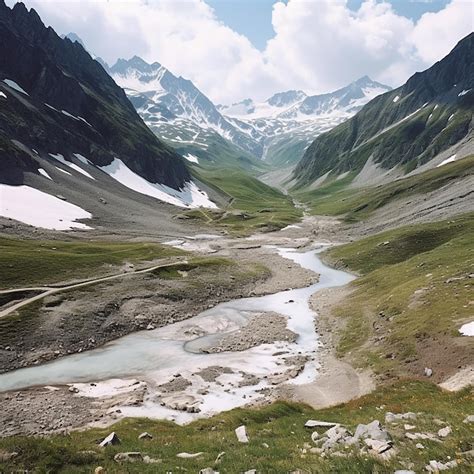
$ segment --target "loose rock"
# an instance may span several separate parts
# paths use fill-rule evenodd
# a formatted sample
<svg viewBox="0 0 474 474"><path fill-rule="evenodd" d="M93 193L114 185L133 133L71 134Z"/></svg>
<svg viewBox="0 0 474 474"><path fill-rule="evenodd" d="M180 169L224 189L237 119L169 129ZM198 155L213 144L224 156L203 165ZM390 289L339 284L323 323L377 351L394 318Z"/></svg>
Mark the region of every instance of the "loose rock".
<svg viewBox="0 0 474 474"><path fill-rule="evenodd" d="M203 455L204 454L203 452L193 453L181 452L183 453L179 453L176 455L178 458L187 459L191 459L199 457Z"/></svg>
<svg viewBox="0 0 474 474"><path fill-rule="evenodd" d="M153 436L147 432L142 432L144 433L141 433L138 437L139 440L148 439L153 439Z"/></svg>
<svg viewBox="0 0 474 474"><path fill-rule="evenodd" d="M339 425L339 423L330 422L314 420L308 420L305 424L304 426L308 428L323 427L329 427L327 428L333 427Z"/></svg>
<svg viewBox="0 0 474 474"><path fill-rule="evenodd" d="M115 432L111 432L106 438L105 437L99 445L101 447L105 447L111 445L116 445L121 443L120 439L118 437Z"/></svg>
<svg viewBox="0 0 474 474"><path fill-rule="evenodd" d="M126 462L143 462L143 457L141 453L139 452L121 452L123 453L118 453L114 456L114 460L117 462L121 463Z"/></svg>
<svg viewBox="0 0 474 474"><path fill-rule="evenodd" d="M449 426L443 428L438 431L438 436L443 438L448 436L452 431L451 427Z"/></svg>
<svg viewBox="0 0 474 474"><path fill-rule="evenodd" d="M238 441L242 443L247 443L249 442L246 431L246 427L243 425L235 429L235 431Z"/></svg>

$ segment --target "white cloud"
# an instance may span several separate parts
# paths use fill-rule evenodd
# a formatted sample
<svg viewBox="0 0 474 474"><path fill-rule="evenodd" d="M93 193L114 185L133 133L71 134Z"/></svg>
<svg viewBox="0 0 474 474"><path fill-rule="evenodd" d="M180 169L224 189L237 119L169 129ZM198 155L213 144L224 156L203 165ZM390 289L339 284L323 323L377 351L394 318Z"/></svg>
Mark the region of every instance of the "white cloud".
<svg viewBox="0 0 474 474"><path fill-rule="evenodd" d="M46 24L53 26L58 33L75 32L84 40L89 49L111 63L119 57L128 58L136 54L151 62L158 61L175 73L190 79L215 102L231 102L245 97L266 98L276 91L297 88L312 93L325 92L344 85L365 74L393 86L404 82L414 71L424 69L447 54L456 42L472 30L472 3L468 0L453 0L441 12L424 14L416 24L395 12L389 3L373 0L366 0L357 12L350 11L345 0L290 0L286 3L276 1L273 11L273 26L276 34L267 44L265 51L259 51L244 37L220 22L204 0L154 0L90 1L26 0L27 6L36 8Z"/></svg>

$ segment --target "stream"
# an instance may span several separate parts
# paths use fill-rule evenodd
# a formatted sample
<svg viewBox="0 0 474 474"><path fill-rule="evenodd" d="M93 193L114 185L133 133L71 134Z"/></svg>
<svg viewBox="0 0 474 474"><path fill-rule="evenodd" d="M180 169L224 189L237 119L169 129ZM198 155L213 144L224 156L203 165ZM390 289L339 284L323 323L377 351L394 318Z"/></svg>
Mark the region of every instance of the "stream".
<svg viewBox="0 0 474 474"><path fill-rule="evenodd" d="M137 332L111 342L97 349L64 357L48 363L0 374L0 391L21 389L33 386L47 386L73 383L81 395L93 397L111 396L132 389L138 380L147 383L147 394L141 406L121 406L123 416L146 416L156 418L165 418L184 423L193 419L246 404L265 395L265 389L277 384L271 380L291 368L288 357L305 356L309 359L303 370L288 383L300 384L312 382L318 373L317 351L319 344L314 325L315 314L309 307L309 297L320 289L345 285L355 278L351 274L325 266L316 254L325 248L321 244L318 248L302 252L288 248L273 248L279 255L321 275L319 281L309 287L284 291L264 296L239 299L220 304L190 319L150 331ZM296 342L277 342L260 345L240 352L202 353L200 349L214 343L221 337L245 325L249 317L265 312L276 312L288 318L287 328L298 335ZM173 397L163 392L158 385L175 379L179 374L191 383ZM214 380L205 380L196 373L210 367L225 367L225 371ZM175 409L177 405L199 407L195 412L181 408ZM253 384L242 383L245 378L252 377Z"/></svg>

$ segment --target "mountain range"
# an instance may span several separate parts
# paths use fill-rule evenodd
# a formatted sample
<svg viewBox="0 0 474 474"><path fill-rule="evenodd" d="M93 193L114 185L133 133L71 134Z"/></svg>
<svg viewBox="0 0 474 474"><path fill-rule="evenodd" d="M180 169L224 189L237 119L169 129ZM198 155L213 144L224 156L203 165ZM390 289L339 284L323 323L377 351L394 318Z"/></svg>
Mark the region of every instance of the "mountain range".
<svg viewBox="0 0 474 474"><path fill-rule="evenodd" d="M128 60L120 59L111 67L107 67L108 72L117 83L122 86L139 113L147 124L159 137L178 149L185 156L189 153L211 161L208 151L210 144L222 139L236 147L235 154L264 160L274 164L287 164L296 162L315 136L337 125L355 113L373 97L391 89L366 76L332 93L309 96L302 91L288 91L275 94L263 103L255 103L251 98L230 106L214 105L191 81L176 76L158 62L151 64L136 56Z"/></svg>
<svg viewBox="0 0 474 474"><path fill-rule="evenodd" d="M0 142L2 215L6 217L18 217L20 203L32 200L43 203L42 210L46 220L50 210L60 209L79 217L102 215L107 221L122 216L128 201L129 209L158 203L154 198L182 207L205 205L215 207L192 179L184 159L155 135L145 124L123 91L97 61L93 60L78 41L59 37L51 27L46 28L34 9L29 10L20 2L10 9L0 0L0 39L2 46L2 60L0 64ZM37 223L39 216L23 206L24 222ZM55 228L69 228L65 223L55 220ZM85 224L74 223L75 227L84 228Z"/></svg>
<svg viewBox="0 0 474 474"><path fill-rule="evenodd" d="M294 176L300 185L308 184L325 176L360 172L365 168L377 168L379 173L396 168L403 174L416 169L448 150L452 161L471 152L473 148L472 139L474 100L474 32L457 44L447 56L425 71L414 74L405 84L394 90L376 97L365 106L356 115L330 131L316 138L297 165Z"/></svg>

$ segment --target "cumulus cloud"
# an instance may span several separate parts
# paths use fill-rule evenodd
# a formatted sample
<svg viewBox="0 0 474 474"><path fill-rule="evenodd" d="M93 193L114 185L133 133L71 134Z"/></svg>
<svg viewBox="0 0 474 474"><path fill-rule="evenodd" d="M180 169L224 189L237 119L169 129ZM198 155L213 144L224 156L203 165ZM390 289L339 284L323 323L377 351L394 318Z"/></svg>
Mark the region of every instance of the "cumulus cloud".
<svg viewBox="0 0 474 474"><path fill-rule="evenodd" d="M394 86L401 84L414 72L426 68L449 52L458 40L472 31L472 3L468 0L454 0L438 13L426 13L416 22L397 14L387 1L365 0L357 11L350 11L345 0L301 0L275 1L272 19L275 35L268 43L264 51L257 50L246 37L237 33L218 20L212 8L202 0L128 0L114 1L100 0L90 1L26 0L27 6L36 8L46 24L53 26L58 33L75 32L82 38L90 50L110 63L121 57L128 58L136 54L151 62L158 61L175 73L190 79L214 101L226 103L248 97L263 99L278 91L298 88L310 93L327 92L367 74L373 78Z"/></svg>

